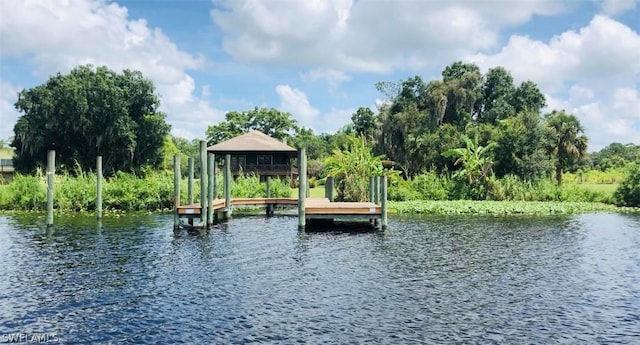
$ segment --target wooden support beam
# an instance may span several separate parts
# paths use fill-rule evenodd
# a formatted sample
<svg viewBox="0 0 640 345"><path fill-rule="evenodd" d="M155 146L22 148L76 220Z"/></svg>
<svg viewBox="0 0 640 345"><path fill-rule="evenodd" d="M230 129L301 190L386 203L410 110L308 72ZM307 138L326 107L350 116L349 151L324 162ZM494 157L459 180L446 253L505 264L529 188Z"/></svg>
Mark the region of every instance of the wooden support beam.
<svg viewBox="0 0 640 345"><path fill-rule="evenodd" d="M384 174L381 178L381 226L383 230L387 228L388 223L387 212L387 176L385 175Z"/></svg>
<svg viewBox="0 0 640 345"><path fill-rule="evenodd" d="M187 199L188 199L188 203L191 204L194 202L193 192L194 174L194 160L191 156L188 159L188 187L187 185L188 191L187 189L188 194Z"/></svg>
<svg viewBox="0 0 640 345"><path fill-rule="evenodd" d="M208 213L207 182L208 181L207 172L208 167L207 160L206 142L203 140L199 140L200 152L200 160L199 164L200 168L200 202L202 210L201 213L200 220L203 226L206 228L208 221L207 217Z"/></svg>
<svg viewBox="0 0 640 345"><path fill-rule="evenodd" d="M207 225L211 225L214 221L213 208L212 206L214 198L214 189L215 183L214 185L215 175L215 155L209 152L207 160L207 197L208 201L207 218Z"/></svg>
<svg viewBox="0 0 640 345"><path fill-rule="evenodd" d="M306 198L307 182L307 171L306 152L304 146L303 148L299 148L298 153L299 186L298 205L298 210L299 228L304 229L306 225L305 202Z"/></svg>
<svg viewBox="0 0 640 345"><path fill-rule="evenodd" d="M230 168L231 162L231 154L225 154L223 183L224 185L224 191L226 210L225 208L224 216L226 219L230 218L232 214L231 195L231 166Z"/></svg>
<svg viewBox="0 0 640 345"><path fill-rule="evenodd" d="M96 177L97 181L96 186L96 216L98 220L102 219L103 214L102 185L103 174L102 171L102 156L97 156L96 161Z"/></svg>
<svg viewBox="0 0 640 345"><path fill-rule="evenodd" d="M178 227L180 222L179 218L180 196L180 180L181 182L180 156L176 154L173 158L174 170L174 191L173 195L174 201L174 228Z"/></svg>
<svg viewBox="0 0 640 345"><path fill-rule="evenodd" d="M47 154L47 210L46 221L47 227L53 226L54 222L54 216L53 212L54 208L54 188L55 166L55 150L49 150Z"/></svg>

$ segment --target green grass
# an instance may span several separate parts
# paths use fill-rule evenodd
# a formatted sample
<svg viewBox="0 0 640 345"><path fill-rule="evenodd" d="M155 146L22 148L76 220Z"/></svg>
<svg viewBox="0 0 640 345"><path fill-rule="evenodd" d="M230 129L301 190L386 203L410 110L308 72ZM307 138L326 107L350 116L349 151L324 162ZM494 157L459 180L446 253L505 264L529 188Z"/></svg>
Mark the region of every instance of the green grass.
<svg viewBox="0 0 640 345"><path fill-rule="evenodd" d="M615 192L619 185L618 183L603 184L599 183L570 183L570 185L573 185L579 188L582 188L596 192L601 192L606 194L607 195L613 196L614 192Z"/></svg>
<svg viewBox="0 0 640 345"><path fill-rule="evenodd" d="M323 198L325 197L324 192L324 186L319 186L321 187L310 188L310 197L319 198ZM292 188L290 197L293 198L298 198L298 188Z"/></svg>

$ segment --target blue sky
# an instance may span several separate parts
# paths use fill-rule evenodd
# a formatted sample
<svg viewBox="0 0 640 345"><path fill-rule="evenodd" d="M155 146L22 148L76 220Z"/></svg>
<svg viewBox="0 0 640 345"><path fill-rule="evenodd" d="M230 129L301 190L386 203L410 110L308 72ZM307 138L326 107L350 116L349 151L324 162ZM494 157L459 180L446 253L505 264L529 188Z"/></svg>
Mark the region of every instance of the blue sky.
<svg viewBox="0 0 640 345"><path fill-rule="evenodd" d="M612 142L640 142L640 0L307 0L246 1L242 0L185 1L153 0L107 1L91 0L3 0L0 6L0 139L11 137L18 112L13 108L18 90L41 84L58 71L63 73L80 64L106 65L115 70L127 68L140 70L155 83L173 133L186 138L203 138L207 126L223 120L225 112L265 106L290 112L299 123L320 132L333 132L349 122L351 114L361 105L375 109L384 99L373 86L378 81L399 81L418 74L427 80L438 78L444 66L458 60L476 62L484 70L500 65L511 71L516 81L533 80L547 96L548 110L565 109L580 118L590 139L590 151L597 150Z"/></svg>

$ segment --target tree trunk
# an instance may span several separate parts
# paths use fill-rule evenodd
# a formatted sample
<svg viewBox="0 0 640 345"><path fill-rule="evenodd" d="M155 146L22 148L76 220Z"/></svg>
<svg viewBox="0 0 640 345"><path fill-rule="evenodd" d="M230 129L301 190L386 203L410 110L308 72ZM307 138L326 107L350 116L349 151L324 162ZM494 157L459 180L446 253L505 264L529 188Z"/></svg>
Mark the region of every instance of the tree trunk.
<svg viewBox="0 0 640 345"><path fill-rule="evenodd" d="M556 168L556 181L558 186L560 186L562 182L562 167L561 165L557 165Z"/></svg>

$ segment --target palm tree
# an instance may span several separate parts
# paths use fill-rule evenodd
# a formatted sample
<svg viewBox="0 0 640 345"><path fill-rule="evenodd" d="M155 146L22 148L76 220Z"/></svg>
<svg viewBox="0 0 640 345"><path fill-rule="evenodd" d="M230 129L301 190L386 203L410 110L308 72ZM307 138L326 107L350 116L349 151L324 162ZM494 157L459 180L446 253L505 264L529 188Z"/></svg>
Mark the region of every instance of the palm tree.
<svg viewBox="0 0 640 345"><path fill-rule="evenodd" d="M457 158L454 164L463 166L454 175L454 177L465 176L470 186L476 185L485 181L491 173L491 169L493 162L490 156L491 150L497 145L494 141L485 146L479 145L477 135L473 141L464 134L460 136L465 143L466 147L450 149L441 154L446 157L453 157Z"/></svg>
<svg viewBox="0 0 640 345"><path fill-rule="evenodd" d="M568 114L564 111L554 111L550 114L546 115L546 122L550 137L549 152L556 157L556 180L558 187L562 182L562 172L577 162L586 155L588 139L584 134L584 129L577 117L571 114Z"/></svg>

